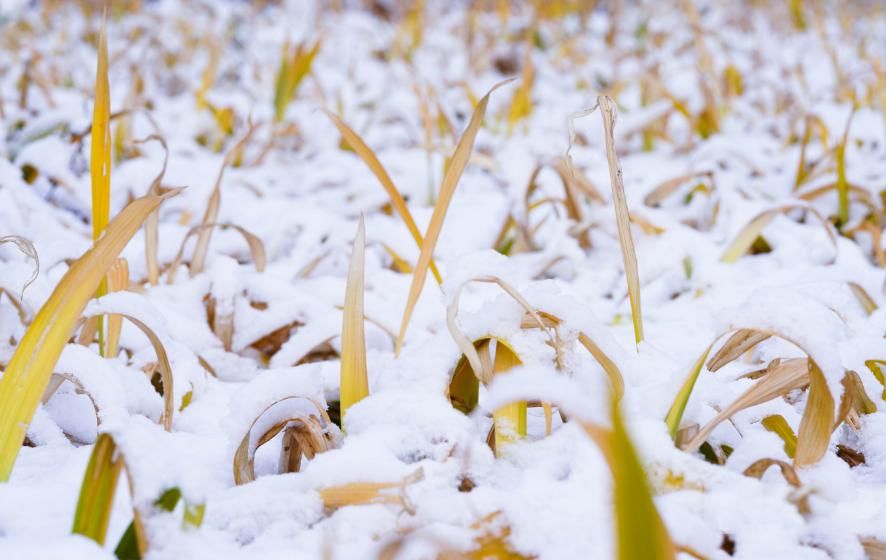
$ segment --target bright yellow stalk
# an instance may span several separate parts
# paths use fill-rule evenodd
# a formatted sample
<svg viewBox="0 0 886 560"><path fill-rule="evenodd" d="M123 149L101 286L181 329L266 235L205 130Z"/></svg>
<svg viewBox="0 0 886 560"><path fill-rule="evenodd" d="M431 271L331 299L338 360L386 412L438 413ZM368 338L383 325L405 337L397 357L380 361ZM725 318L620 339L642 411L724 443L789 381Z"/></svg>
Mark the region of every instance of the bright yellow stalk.
<svg viewBox="0 0 886 560"><path fill-rule="evenodd" d="M340 391L340 407L342 420L348 408L368 395L368 385L364 328L364 309L363 302L364 280L364 258L365 236L364 222L362 215L353 246L345 295L341 350Z"/></svg>
<svg viewBox="0 0 886 560"><path fill-rule="evenodd" d="M108 224L109 216L111 161L111 136L109 123L110 115L109 85L108 76L108 60L106 34L107 22L103 20L99 38L95 90L95 97L91 136L92 136L90 169L92 188L93 240L98 239Z"/></svg>
<svg viewBox="0 0 886 560"><path fill-rule="evenodd" d="M128 205L107 227L104 235L68 269L21 339L0 381L0 483L8 480L29 424L61 353L75 328L80 315L115 260L145 219L169 195L141 197Z"/></svg>

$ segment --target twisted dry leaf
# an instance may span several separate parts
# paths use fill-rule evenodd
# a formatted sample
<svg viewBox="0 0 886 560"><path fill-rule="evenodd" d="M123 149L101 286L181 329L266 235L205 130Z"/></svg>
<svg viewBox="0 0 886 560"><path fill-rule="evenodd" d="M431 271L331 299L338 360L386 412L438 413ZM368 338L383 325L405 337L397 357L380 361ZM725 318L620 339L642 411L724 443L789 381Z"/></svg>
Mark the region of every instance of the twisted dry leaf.
<svg viewBox="0 0 886 560"><path fill-rule="evenodd" d="M298 396L290 396L278 400L270 404L254 419L238 447L233 458L233 472L235 483L241 485L255 480L254 457L257 449L275 437L281 431L286 430L280 463L283 472L296 472L299 468L302 455L310 459L319 453L339 446L341 437L337 427L331 422L323 406L314 399Z"/></svg>

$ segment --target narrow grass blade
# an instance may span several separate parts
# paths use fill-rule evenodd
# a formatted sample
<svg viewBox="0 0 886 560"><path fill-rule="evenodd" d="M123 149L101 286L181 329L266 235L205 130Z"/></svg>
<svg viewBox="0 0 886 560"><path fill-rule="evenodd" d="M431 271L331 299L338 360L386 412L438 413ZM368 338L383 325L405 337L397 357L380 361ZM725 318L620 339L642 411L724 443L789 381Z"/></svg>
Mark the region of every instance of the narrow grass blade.
<svg viewBox="0 0 886 560"><path fill-rule="evenodd" d="M473 145L484 118L490 95L498 88L513 80L506 80L495 85L479 102L464 133L461 137L445 173L439 192L439 197L433 211L431 219L422 244L419 259L415 269L395 348L395 355L399 355L412 313L423 288L428 268L448 209L458 183L470 157Z"/></svg>
<svg viewBox="0 0 886 560"><path fill-rule="evenodd" d="M818 219L825 231L836 253L837 249L837 239L828 222L819 212L812 207L800 204L788 204L778 207L763 211L752 219L739 233L723 254L720 260L725 263L734 263L749 250L764 228L779 214L795 209L799 209L809 212Z"/></svg>
<svg viewBox="0 0 886 560"><path fill-rule="evenodd" d="M685 445L684 450L692 453L699 448L718 425L740 411L769 401L784 395L793 390L806 386L809 382L809 360L805 358L799 358L782 361L777 359L771 363L763 377L711 420Z"/></svg>
<svg viewBox="0 0 886 560"><path fill-rule="evenodd" d="M108 74L107 33L107 20L104 18L99 36L94 105L91 133L92 138L91 147L90 170L92 189L92 213L93 239L97 240L108 224L110 208L110 180L112 159L111 158L110 100Z"/></svg>
<svg viewBox="0 0 886 560"><path fill-rule="evenodd" d="M785 480L793 487L798 488L802 485L794 467L784 461L768 458L764 458L756 461L746 468L742 473L747 476L760 479L771 466L778 466Z"/></svg>
<svg viewBox="0 0 886 560"><path fill-rule="evenodd" d="M619 410L617 401L612 397L612 430L607 430L588 424L583 424L584 431L599 445L613 475L613 497L616 533L616 559L621 560L663 560L676 558L676 549L654 504L650 487L638 455L631 442Z"/></svg>
<svg viewBox="0 0 886 560"><path fill-rule="evenodd" d="M870 315L878 309L878 305L863 287L856 283L851 281L847 282L847 284L851 291L867 314Z"/></svg>
<svg viewBox="0 0 886 560"><path fill-rule="evenodd" d="M847 122L841 142L836 148L835 155L837 170L837 178L836 187L838 195L838 209L836 225L839 229L849 221L849 186L846 174L846 152L851 125L857 109L854 106Z"/></svg>
<svg viewBox="0 0 886 560"><path fill-rule="evenodd" d="M640 286L637 259L630 227L630 218L625 195L621 167L616 152L614 142L614 128L617 117L617 111L615 103L608 96L599 96L598 101L603 119L606 152L609 165L611 184L620 244L622 251L636 344L640 344L644 337L640 298Z"/></svg>
<svg viewBox="0 0 886 560"><path fill-rule="evenodd" d="M377 178L388 195L392 205L403 221L418 246L422 248L423 238L412 216L404 199L372 149L363 141L361 137L346 124L340 117L329 111L325 111L341 135L343 140L361 159ZM442 284L442 279L432 258L430 263L431 271L438 284Z"/></svg>
<svg viewBox="0 0 886 560"><path fill-rule="evenodd" d="M35 318L18 345L0 381L0 483L8 479L34 412L64 346L72 334L82 311L115 260L145 219L169 195L140 197L131 203L110 223L102 237L81 257L71 265Z"/></svg>
<svg viewBox="0 0 886 560"><path fill-rule="evenodd" d="M146 324L139 319L129 314L121 313L113 315L122 319L126 319L141 331L150 342L157 358L157 365L163 390L164 410L161 420L166 431L171 431L175 404L172 367L164 346L157 334ZM101 314L86 318L84 329L92 322L101 317Z"/></svg>
<svg viewBox="0 0 886 560"><path fill-rule="evenodd" d="M217 228L223 230L232 229L238 232L246 242L252 259L257 272L264 272L266 265L266 252L263 241L257 236L245 228L234 224L224 223L209 223L201 225L195 226L190 229L183 239L178 252L169 267L166 280L168 284L174 284L176 273L184 258L184 254L187 243L194 235L198 235L205 230Z"/></svg>
<svg viewBox="0 0 886 560"><path fill-rule="evenodd" d="M112 437L107 434L100 434L93 449L84 477L76 509L72 532L83 535L103 545L105 541L116 489L123 463Z"/></svg>
<svg viewBox="0 0 886 560"><path fill-rule="evenodd" d="M209 199L198 234L189 268L190 275L193 276L203 271L213 230L208 224L216 224L221 201L221 185L225 170L242 152L257 128L250 121L248 130L236 145L231 148L226 154L216 179L214 187Z"/></svg>
<svg viewBox="0 0 886 560"><path fill-rule="evenodd" d="M665 421L671 438L676 442L677 434L682 417L698 377L713 346L713 342L695 362L686 378L668 412Z"/></svg>
<svg viewBox="0 0 886 560"><path fill-rule="evenodd" d="M707 365L708 371L715 372L725 365L737 359L743 354L761 342L769 338L770 334L750 329L739 329L731 336L710 360Z"/></svg>
<svg viewBox="0 0 886 560"><path fill-rule="evenodd" d="M129 270L127 261L123 258L117 258L107 274L107 284L109 292L123 291L128 289L129 281ZM107 323L107 336L105 342L104 356L112 358L117 356L119 348L119 342L122 323L122 316L113 314L108 316Z"/></svg>
<svg viewBox="0 0 886 560"><path fill-rule="evenodd" d="M348 408L369 394L368 384L364 327L364 307L363 303L364 281L364 262L365 232L363 218L361 217L353 246L346 288L341 348L340 395L341 417L344 418Z"/></svg>

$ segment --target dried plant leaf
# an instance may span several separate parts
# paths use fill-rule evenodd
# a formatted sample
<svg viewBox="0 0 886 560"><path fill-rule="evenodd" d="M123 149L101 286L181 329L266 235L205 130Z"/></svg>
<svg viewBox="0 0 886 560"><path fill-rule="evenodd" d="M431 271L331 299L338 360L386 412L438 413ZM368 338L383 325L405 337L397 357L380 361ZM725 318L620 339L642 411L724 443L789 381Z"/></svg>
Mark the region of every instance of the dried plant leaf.
<svg viewBox="0 0 886 560"><path fill-rule="evenodd" d="M158 285L160 273L158 256L159 246L159 212L155 211L145 220L145 249L146 267L149 281L152 286ZM142 142L153 140L160 143L164 151L164 160L160 171L152 182L148 190L148 194L155 195L161 195L161 184L167 168L169 156L169 150L165 139L160 134L153 134L145 138ZM159 128L154 124L155 129Z"/></svg>
<svg viewBox="0 0 886 560"><path fill-rule="evenodd" d="M369 394L366 355L364 325L364 267L365 233L364 222L361 216L353 246L347 281L344 306L341 347L340 394L341 416L343 420L348 408Z"/></svg>
<svg viewBox="0 0 886 560"><path fill-rule="evenodd" d="M627 205L622 176L622 170L615 150L614 129L617 117L617 111L615 103L607 96L599 96L597 100L603 119L604 135L612 189L613 203L615 209L619 240L622 252L636 344L643 340L643 325L641 311L639 274L636 253L630 227L630 217Z"/></svg>
<svg viewBox="0 0 886 560"><path fill-rule="evenodd" d="M209 225L217 223L218 214L221 202L221 185L225 170L230 165L240 156L257 128L250 121L248 129L240 141L227 152L224 158L206 208L198 234L189 268L191 277L203 271L213 228Z"/></svg>
<svg viewBox="0 0 886 560"><path fill-rule="evenodd" d="M273 402L255 418L238 446L233 459L233 472L235 483L241 485L255 480L254 459L256 450L285 429L283 452L281 456L281 472L298 472L302 455L310 459L317 454L337 447L340 443L340 433L332 422L321 404L311 398L296 396L291 396Z"/></svg>
<svg viewBox="0 0 886 560"><path fill-rule="evenodd" d="M796 209L801 209L810 213L816 217L821 224L833 246L836 255L837 247L837 239L828 221L816 210L810 206L798 204L789 204L770 209L757 215L743 228L724 252L720 260L725 263L734 263L749 250L764 228L779 214Z"/></svg>
<svg viewBox="0 0 886 560"><path fill-rule="evenodd" d="M740 329L735 332L708 362L707 367L709 371L714 372L718 370L725 365L733 361L758 344L769 338L769 334L751 329Z"/></svg>
<svg viewBox="0 0 886 560"><path fill-rule="evenodd" d="M796 488L800 488L801 484L795 469L790 464L780 460L769 458L764 458L756 461L744 470L743 474L750 477L760 479L771 466L778 466L785 480L792 486Z"/></svg>
<svg viewBox="0 0 886 560"><path fill-rule="evenodd" d="M418 246L422 248L423 238L411 214L405 201L384 167L378 159L374 152L362 139L358 134L345 124L341 118L327 110L326 113L338 130L345 142L350 146L377 178L390 198L391 204L403 221ZM432 258L429 266L438 284L442 284L442 279Z"/></svg>
<svg viewBox="0 0 886 560"><path fill-rule="evenodd" d="M867 314L870 315L879 308L876 303L866 290L857 283L851 281L846 283L853 294Z"/></svg>
<svg viewBox="0 0 886 560"><path fill-rule="evenodd" d="M110 293L127 290L129 285L129 273L128 262L123 258L117 258L108 271L106 282ZM117 356L119 348L119 342L122 323L122 317L118 315L112 314L108 316L107 325L107 336L105 342L104 356L113 358Z"/></svg>
<svg viewBox="0 0 886 560"><path fill-rule="evenodd" d="M470 121L453 154L440 187L439 196L422 243L419 259L416 265L395 348L395 354L399 355L410 319L423 287L430 262L450 203L462 174L469 160L475 139L482 124L491 93L513 80L507 80L494 85L480 101L475 109Z"/></svg>
<svg viewBox="0 0 886 560"><path fill-rule="evenodd" d="M144 334L151 344L157 358L157 365L163 389L164 411L161 420L166 431L171 431L175 405L172 368L164 345L153 329L136 317L126 313L119 313L114 315L122 319L127 319ZM91 321L95 322L101 315L96 315L84 318L86 326Z"/></svg>
<svg viewBox="0 0 886 560"><path fill-rule="evenodd" d="M810 390L798 432L798 440L796 454L794 458L794 466L799 467L811 465L821 459L827 451L832 431L835 412L835 403L823 374L818 365L810 358L809 363Z"/></svg>
<svg viewBox="0 0 886 560"><path fill-rule="evenodd" d="M461 292L466 285L473 282L495 283L517 302L529 315L535 321L535 325L545 330L551 344L557 351L558 347L555 337L547 326L542 318L523 296L514 288L499 277L490 275L476 277L466 280L457 288L447 309L447 327L453 339L468 361L473 371L478 372L484 371L473 342L462 333L457 324L457 317ZM484 383L489 382L481 376L480 380Z"/></svg>
<svg viewBox="0 0 886 560"><path fill-rule="evenodd" d="M167 284L173 284L175 280L177 271L181 265L188 240L195 235L199 236L203 231L216 228L223 230L232 229L238 232L246 242L252 259L257 272L264 272L266 265L266 253L263 241L245 228L234 224L224 223L208 223L192 227L183 239L179 250L169 267L167 274Z"/></svg>
<svg viewBox="0 0 886 560"><path fill-rule="evenodd" d="M342 507L372 504L394 504L401 505L405 511L411 514L415 512L415 508L409 499L406 493L408 486L424 479L424 473L422 469L418 470L399 481L390 483L367 483L358 482L323 488L317 491L327 509L334 510ZM390 493L389 490L399 490L399 493Z"/></svg>
<svg viewBox="0 0 886 560"><path fill-rule="evenodd" d="M64 346L73 332L82 311L104 278L107 271L147 216L165 199L179 191L173 191L165 196L148 196L134 200L109 224L103 236L81 257L71 265L35 318L18 345L0 381L0 482L7 480L25 436L28 425Z"/></svg>
<svg viewBox="0 0 886 560"><path fill-rule="evenodd" d="M714 429L722 422L730 418L737 412L769 401L784 395L791 391L806 386L809 382L809 361L806 357L786 360L773 360L760 380L714 417L708 424L701 428L694 438L685 445L684 450L694 452L704 443Z"/></svg>

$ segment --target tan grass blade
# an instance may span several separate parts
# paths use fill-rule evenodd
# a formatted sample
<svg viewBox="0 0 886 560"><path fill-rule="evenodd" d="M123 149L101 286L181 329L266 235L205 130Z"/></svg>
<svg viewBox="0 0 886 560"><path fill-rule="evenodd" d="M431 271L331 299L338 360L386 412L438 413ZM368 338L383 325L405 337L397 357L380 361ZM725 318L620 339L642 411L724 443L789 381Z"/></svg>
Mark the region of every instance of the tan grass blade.
<svg viewBox="0 0 886 560"><path fill-rule="evenodd" d="M694 452L703 444L718 425L740 411L769 401L784 395L793 390L806 386L809 382L809 360L805 358L782 360L776 359L770 364L762 378L706 424L683 448L689 452Z"/></svg>
<svg viewBox="0 0 886 560"><path fill-rule="evenodd" d="M835 403L829 389L824 375L816 363L810 359L809 364L810 388L805 409L799 427L797 448L793 463L797 468L814 464L823 457L827 451L832 431L835 412Z"/></svg>
<svg viewBox="0 0 886 560"><path fill-rule="evenodd" d="M362 215L353 245L345 296L341 344L340 399L341 416L343 420L349 407L369 395L367 370L364 325L364 265L365 231Z"/></svg>
<svg viewBox="0 0 886 560"><path fill-rule="evenodd" d="M609 165L613 202L615 208L619 239L622 251L636 344L643 340L643 327L641 311L639 274L636 254L630 227L630 218L625 195L621 167L616 152L614 142L614 128L617 117L617 111L615 103L608 96L599 96L597 101L603 118L606 152Z"/></svg>
<svg viewBox="0 0 886 560"><path fill-rule="evenodd" d="M878 309L878 305L863 287L856 283L851 281L846 283L859 303L868 315L870 315Z"/></svg>
<svg viewBox="0 0 886 560"><path fill-rule="evenodd" d="M129 283L129 273L128 262L123 258L117 258L111 267L108 272L106 280L109 292L124 291L128 289ZM112 358L117 356L119 349L119 342L122 323L122 318L120 315L110 314L107 320L107 336L105 342L104 356Z"/></svg>
<svg viewBox="0 0 886 560"><path fill-rule="evenodd" d="M342 507L372 504L400 504L407 513L414 513L415 509L405 492L408 486L423 479L424 471L420 469L398 481L389 483L363 482L357 482L323 488L318 490L321 499L325 507L331 511ZM391 493L390 490L398 490L398 493Z"/></svg>
<svg viewBox="0 0 886 560"><path fill-rule="evenodd" d="M292 396L278 400L266 407L252 423L240 443L233 457L233 472L235 484L241 485L255 480L254 459L256 450L284 430L284 444L281 454L280 473L299 471L301 456L311 459L317 454L336 447L340 444L340 435L321 404L307 397ZM262 430L256 432L258 424Z"/></svg>
<svg viewBox="0 0 886 560"><path fill-rule="evenodd" d="M237 144L228 151L225 156L217 177L213 190L207 203L207 207L202 222L202 226L199 230L197 239L189 268L190 275L193 276L203 271L213 228L208 225L216 223L221 202L221 185L225 170L230 165L238 158L258 127L249 122L248 130Z"/></svg>
<svg viewBox="0 0 886 560"><path fill-rule="evenodd" d="M145 220L145 246L146 266L149 282L153 287L159 284L160 271L158 257L159 245L159 215L156 210ZM161 184L167 168L169 156L169 151L168 146L164 138L157 133L146 138L144 141L155 140L159 142L163 148L164 152L164 158L161 170L152 182L148 190L148 194L155 195L161 195Z"/></svg>
<svg viewBox="0 0 886 560"><path fill-rule="evenodd" d="M474 372L481 372L485 371L472 341L464 335L458 327L457 320L461 291L469 282L476 282L495 283L500 287L522 307L534 321L534 325L544 330L553 348L557 349L556 338L551 332L543 319L522 295L505 281L495 276L490 275L471 278L458 287L447 309L447 327L454 341L466 358ZM481 382L488 383L489 379L479 376Z"/></svg>
<svg viewBox="0 0 886 560"><path fill-rule="evenodd" d="M361 137L346 124L340 117L329 111L325 111L341 135L343 140L350 146L372 172L381 184L391 200L391 204L403 221L418 246L422 248L423 238L411 214L405 201L384 167L378 159L373 150L363 141ZM432 258L430 263L431 271L438 284L442 284L442 279Z"/></svg>
<svg viewBox="0 0 886 560"><path fill-rule="evenodd" d="M150 342L157 358L157 369L160 373L163 390L164 410L161 420L166 431L171 431L175 404L173 382L173 371L164 345L155 332L146 324L134 316L125 313L113 314L121 319L125 318L141 331ZM95 315L90 317L84 317L84 330L90 323L95 324L100 315Z"/></svg>
<svg viewBox="0 0 886 560"><path fill-rule="evenodd" d="M725 263L734 263L742 256L746 254L762 231L777 215L795 209L800 209L812 213L819 221L827 234L836 254L837 248L837 239L828 221L816 210L810 206L794 204L788 204L783 206L767 210L754 217L739 233L723 254L720 260Z"/></svg>
<svg viewBox="0 0 886 560"><path fill-rule="evenodd" d="M469 160L475 139L482 124L491 93L513 80L507 80L494 85L479 102L464 133L458 143L447 168L439 192L439 197L433 211L431 219L423 241L419 258L414 273L395 348L395 354L399 356L412 313L423 288L428 268L450 203L462 174Z"/></svg>
<svg viewBox="0 0 886 560"><path fill-rule="evenodd" d="M603 369L607 376L617 400L621 400L624 393L624 383L623 376L620 370L613 360L599 347L600 346L584 332L580 331L578 334L578 341L595 359ZM560 318L550 313L543 311L538 311L538 315L541 319L544 325L549 328L557 328L562 322ZM521 324L521 328L533 328L537 326L537 322L532 316L526 316Z"/></svg>
<svg viewBox="0 0 886 560"><path fill-rule="evenodd" d="M162 196L148 196L134 200L109 224L103 236L85 254L72 264L36 316L17 347L0 381L0 482L6 481L10 474L28 426L63 348L70 337L84 308L104 278L107 271L150 212L157 208L164 199L178 191Z"/></svg>
<svg viewBox="0 0 886 560"><path fill-rule="evenodd" d="M778 466L785 480L792 486L796 488L800 488L801 484L798 476L794 467L784 461L768 458L764 458L756 461L745 469L742 473L746 476L761 479L763 475L771 466Z"/></svg>
<svg viewBox="0 0 886 560"><path fill-rule="evenodd" d="M206 230L218 228L224 230L229 228L234 230L241 234L248 246L255 268L257 272L264 272L266 265L266 253L264 245L260 238L245 228L234 224L224 223L208 223L192 227L185 236L178 252L169 267L166 280L168 284L173 284L175 280L177 271L181 264L184 258L184 253L188 240L195 235L198 235L198 242L200 233Z"/></svg>
<svg viewBox="0 0 886 560"><path fill-rule="evenodd" d="M751 329L740 329L735 332L708 362L707 367L709 371L713 372L717 371L725 365L735 360L758 344L769 338L769 334Z"/></svg>

